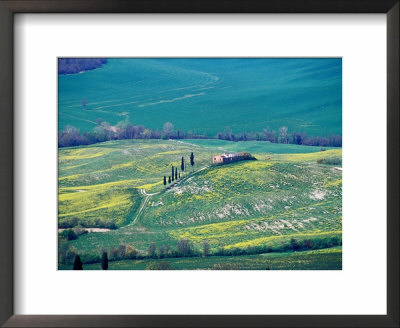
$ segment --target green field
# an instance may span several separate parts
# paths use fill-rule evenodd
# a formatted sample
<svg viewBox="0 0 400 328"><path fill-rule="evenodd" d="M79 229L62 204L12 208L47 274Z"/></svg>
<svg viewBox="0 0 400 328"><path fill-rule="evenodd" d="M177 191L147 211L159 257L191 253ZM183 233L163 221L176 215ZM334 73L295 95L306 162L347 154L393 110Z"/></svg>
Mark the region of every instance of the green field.
<svg viewBox="0 0 400 328"><path fill-rule="evenodd" d="M78 74L58 75L58 127L61 132L67 125L71 125L83 131L92 131L98 119L109 122L112 126L125 119L134 125L142 125L153 130L161 130L165 122L171 122L176 128L186 133L190 131L213 137L228 126L233 133L252 132L261 132L266 128L277 131L283 125L288 127L289 133L300 132L313 136L342 135L342 58L337 58L110 58L106 64L100 68ZM83 109L82 103L84 99L87 103Z"/></svg>
<svg viewBox="0 0 400 328"><path fill-rule="evenodd" d="M171 270L255 270L265 270L268 264L269 270L340 270L342 266L342 252L341 247L336 247L320 250L316 250L300 252L282 253L275 253L241 256L220 256L183 258L134 260L120 261L110 262L109 270L145 270L150 268L160 262L169 262ZM100 270L100 264L97 263L84 265L84 270ZM71 265L60 266L60 270L70 270Z"/></svg>
<svg viewBox="0 0 400 328"><path fill-rule="evenodd" d="M143 258L147 256L149 247L153 242L158 254L160 249L175 250L180 239L187 239L193 244L194 252L201 253L203 243L206 239L210 246L211 257L170 258L172 269L207 269L211 268L260 269L265 268L265 259L274 263L273 269L341 269L341 247L295 252L232 256L215 256L223 251L252 250L263 248L280 249L294 240L299 244L309 240L323 248L321 241L341 241L342 221L342 198L341 149L329 149L322 151L317 147L277 144L257 141L237 143L217 140L126 140L107 142L93 145L59 149L59 223L68 227L75 219L74 225L103 228L113 222L118 229L102 232L92 232L67 242L68 250L80 254L84 261L100 255L103 249L111 250L123 244L133 246ZM225 152L247 151L256 157L257 161L245 161L219 166L211 166L211 156ZM162 177L171 175L171 164L179 168L183 156L187 166L180 179L173 188L165 189ZM151 259L110 262L110 268L146 269L150 261L162 261ZM318 163L319 159L340 159L340 163L333 165ZM188 164L191 151L195 157L195 164L193 168ZM91 264L86 268L98 268L99 264ZM69 264L60 264L60 268L70 268Z"/></svg>

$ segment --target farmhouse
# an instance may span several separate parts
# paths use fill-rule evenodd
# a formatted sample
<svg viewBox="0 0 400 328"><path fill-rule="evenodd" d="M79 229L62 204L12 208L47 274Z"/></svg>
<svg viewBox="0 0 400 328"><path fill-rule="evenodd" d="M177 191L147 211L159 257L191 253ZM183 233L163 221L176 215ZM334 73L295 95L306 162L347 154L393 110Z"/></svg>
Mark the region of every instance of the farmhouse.
<svg viewBox="0 0 400 328"><path fill-rule="evenodd" d="M237 161L246 160L255 160L255 159L250 153L246 152L238 152L240 153L236 153L226 154L226 153L219 155L213 156L212 160L213 164L226 164Z"/></svg>

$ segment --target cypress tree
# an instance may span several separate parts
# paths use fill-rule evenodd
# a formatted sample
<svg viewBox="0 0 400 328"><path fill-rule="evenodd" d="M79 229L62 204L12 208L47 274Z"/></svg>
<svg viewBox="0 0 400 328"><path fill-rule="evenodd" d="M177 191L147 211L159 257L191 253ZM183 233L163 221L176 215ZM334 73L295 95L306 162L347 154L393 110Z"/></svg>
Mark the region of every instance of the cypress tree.
<svg viewBox="0 0 400 328"><path fill-rule="evenodd" d="M178 180L178 175L177 166L175 169L175 179Z"/></svg>
<svg viewBox="0 0 400 328"><path fill-rule="evenodd" d="M102 255L101 266L102 270L108 270L108 256L106 251L103 251Z"/></svg>
<svg viewBox="0 0 400 328"><path fill-rule="evenodd" d="M169 185L171 182L171 176L169 176L168 181Z"/></svg>
<svg viewBox="0 0 400 328"><path fill-rule="evenodd" d="M179 172L179 180L181 178L181 174Z"/></svg>
<svg viewBox="0 0 400 328"><path fill-rule="evenodd" d="M182 157L181 162L181 171L184 171L185 166L184 165L184 157Z"/></svg>
<svg viewBox="0 0 400 328"><path fill-rule="evenodd" d="M190 159L190 163L193 168L194 165L194 156L193 152L191 152Z"/></svg>
<svg viewBox="0 0 400 328"><path fill-rule="evenodd" d="M79 255L76 255L75 258L74 263L73 270L83 270L82 263Z"/></svg>
<svg viewBox="0 0 400 328"><path fill-rule="evenodd" d="M166 185L166 176L164 176L164 178L163 183L165 187Z"/></svg>
<svg viewBox="0 0 400 328"><path fill-rule="evenodd" d="M172 166L172 181L174 181L174 174L175 176L174 172L175 174L174 170L174 166Z"/></svg>

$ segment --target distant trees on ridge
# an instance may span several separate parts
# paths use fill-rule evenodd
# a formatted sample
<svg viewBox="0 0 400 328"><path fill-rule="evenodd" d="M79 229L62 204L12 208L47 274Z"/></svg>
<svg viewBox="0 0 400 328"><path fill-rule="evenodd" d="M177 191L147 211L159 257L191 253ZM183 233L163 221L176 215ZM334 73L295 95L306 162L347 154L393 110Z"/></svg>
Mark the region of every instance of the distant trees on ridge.
<svg viewBox="0 0 400 328"><path fill-rule="evenodd" d="M340 135L318 136L308 136L302 132L289 132L288 128L284 126L279 129L278 133L265 129L261 132L253 132L233 133L228 127L224 133L217 133L213 138L204 134L199 134L190 131L186 133L180 130L175 130L172 124L168 122L165 123L162 131L154 130L145 127L141 125L133 125L126 121L119 122L117 125L113 126L108 123L98 119L95 126L91 132L85 132L81 133L79 129L69 125L66 126L63 131L59 132L58 141L59 147L65 147L83 145L87 145L112 140L140 139L216 139L234 141L268 141L272 143L280 143L327 147L342 147L342 138Z"/></svg>

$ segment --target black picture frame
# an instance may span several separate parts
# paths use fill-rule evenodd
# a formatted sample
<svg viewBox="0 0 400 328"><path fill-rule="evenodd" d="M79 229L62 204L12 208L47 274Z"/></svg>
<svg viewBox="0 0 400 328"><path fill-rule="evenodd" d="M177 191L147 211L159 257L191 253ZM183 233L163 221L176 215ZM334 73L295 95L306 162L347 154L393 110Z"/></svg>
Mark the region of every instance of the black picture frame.
<svg viewBox="0 0 400 328"><path fill-rule="evenodd" d="M1 112L0 127L0 148L2 152L0 158L0 289L0 325L7 327L160 327L164 326L187 327L330 327L399 327L399 148L399 15L400 7L399 0L223 0L88 0L84 1L72 0L0 0L0 108ZM14 315L13 278L13 198L14 154L13 134L19 131L13 127L13 21L15 13L385 13L387 18L387 315L302 315L282 316L278 315L234 316L215 315L211 316L180 316L176 315L164 316L120 315L114 316L62 315Z"/></svg>

